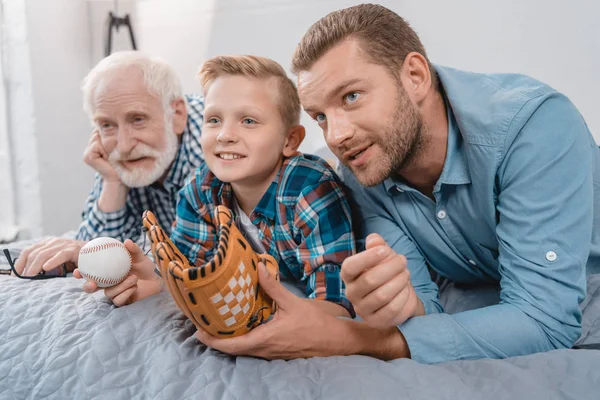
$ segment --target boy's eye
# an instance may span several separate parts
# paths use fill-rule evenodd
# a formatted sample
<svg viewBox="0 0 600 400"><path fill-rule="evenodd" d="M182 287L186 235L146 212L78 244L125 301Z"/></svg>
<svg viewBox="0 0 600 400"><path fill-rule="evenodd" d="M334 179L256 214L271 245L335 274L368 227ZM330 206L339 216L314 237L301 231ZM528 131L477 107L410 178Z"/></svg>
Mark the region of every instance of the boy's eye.
<svg viewBox="0 0 600 400"><path fill-rule="evenodd" d="M360 97L360 93L356 92L352 92L347 94L346 93L345 98L346 104L350 104L354 102Z"/></svg>
<svg viewBox="0 0 600 400"><path fill-rule="evenodd" d="M314 119L320 124L324 122L325 122L326 118L325 114L321 113L319 113L315 115Z"/></svg>
<svg viewBox="0 0 600 400"><path fill-rule="evenodd" d="M251 118L244 118L242 121L243 124L256 124L256 121Z"/></svg>
<svg viewBox="0 0 600 400"><path fill-rule="evenodd" d="M211 124L215 124L219 122L217 118L215 117L211 117L207 119L206 122L207 123Z"/></svg>

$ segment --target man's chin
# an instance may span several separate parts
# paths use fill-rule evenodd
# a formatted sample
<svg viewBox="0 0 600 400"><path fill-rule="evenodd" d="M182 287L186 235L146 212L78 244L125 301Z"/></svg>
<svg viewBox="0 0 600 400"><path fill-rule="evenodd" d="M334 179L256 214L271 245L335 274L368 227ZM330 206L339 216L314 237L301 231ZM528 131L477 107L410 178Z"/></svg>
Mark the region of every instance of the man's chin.
<svg viewBox="0 0 600 400"><path fill-rule="evenodd" d="M152 170L148 171L144 169L138 170L122 170L118 171L120 177L122 182L128 187L133 188L138 188L148 186L152 184L159 179L162 174L158 174L157 172Z"/></svg>
<svg viewBox="0 0 600 400"><path fill-rule="evenodd" d="M359 167L354 167L346 165L361 185L368 187L376 186L380 184L387 178L386 174L382 173L381 169L378 169L377 166L371 166L370 168L365 166Z"/></svg>

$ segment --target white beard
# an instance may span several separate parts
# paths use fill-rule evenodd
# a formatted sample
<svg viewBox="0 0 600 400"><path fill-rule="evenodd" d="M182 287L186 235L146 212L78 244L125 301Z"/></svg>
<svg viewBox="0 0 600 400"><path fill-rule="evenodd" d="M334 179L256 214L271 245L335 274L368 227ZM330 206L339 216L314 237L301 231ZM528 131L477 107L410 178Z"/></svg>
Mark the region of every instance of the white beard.
<svg viewBox="0 0 600 400"><path fill-rule="evenodd" d="M116 148L109 154L109 162L114 167L122 181L127 187L134 188L148 186L152 184L162 177L166 172L175 158L178 150L178 143L177 136L174 132L170 118L166 119L164 136L166 141L164 150L161 152L143 143L138 144L133 150L125 159L136 159L144 157L150 157L156 160L151 171L147 171L145 168L129 169L124 168L120 161L124 159Z"/></svg>

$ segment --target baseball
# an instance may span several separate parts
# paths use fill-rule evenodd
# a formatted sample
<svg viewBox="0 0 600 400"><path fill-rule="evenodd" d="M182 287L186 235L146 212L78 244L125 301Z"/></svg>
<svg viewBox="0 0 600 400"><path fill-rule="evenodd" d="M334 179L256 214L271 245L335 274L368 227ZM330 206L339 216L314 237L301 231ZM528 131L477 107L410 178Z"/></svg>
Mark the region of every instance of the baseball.
<svg viewBox="0 0 600 400"><path fill-rule="evenodd" d="M95 282L99 288L103 288L115 285L124 280L128 273L131 267L131 255L122 243L118 240L107 237L100 237L92 240L82 247L79 253L78 260L78 268L81 274L86 280Z"/></svg>

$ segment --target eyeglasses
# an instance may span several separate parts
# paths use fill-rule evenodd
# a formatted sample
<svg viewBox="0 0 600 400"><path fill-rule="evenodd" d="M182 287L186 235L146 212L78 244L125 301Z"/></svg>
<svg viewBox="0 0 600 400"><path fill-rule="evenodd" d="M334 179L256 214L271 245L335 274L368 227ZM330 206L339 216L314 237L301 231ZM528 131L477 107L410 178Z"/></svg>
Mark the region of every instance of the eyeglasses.
<svg viewBox="0 0 600 400"><path fill-rule="evenodd" d="M16 263L17 257L13 260L8 249L3 250L4 255L9 263L10 269L0 269L0 275L10 275L12 271L12 273L17 277L21 279L35 280L46 279L58 278L67 276L67 269L66 264L63 263L62 265L55 269L50 271L43 271L38 274L34 276L23 276L18 273L14 266L15 261Z"/></svg>

